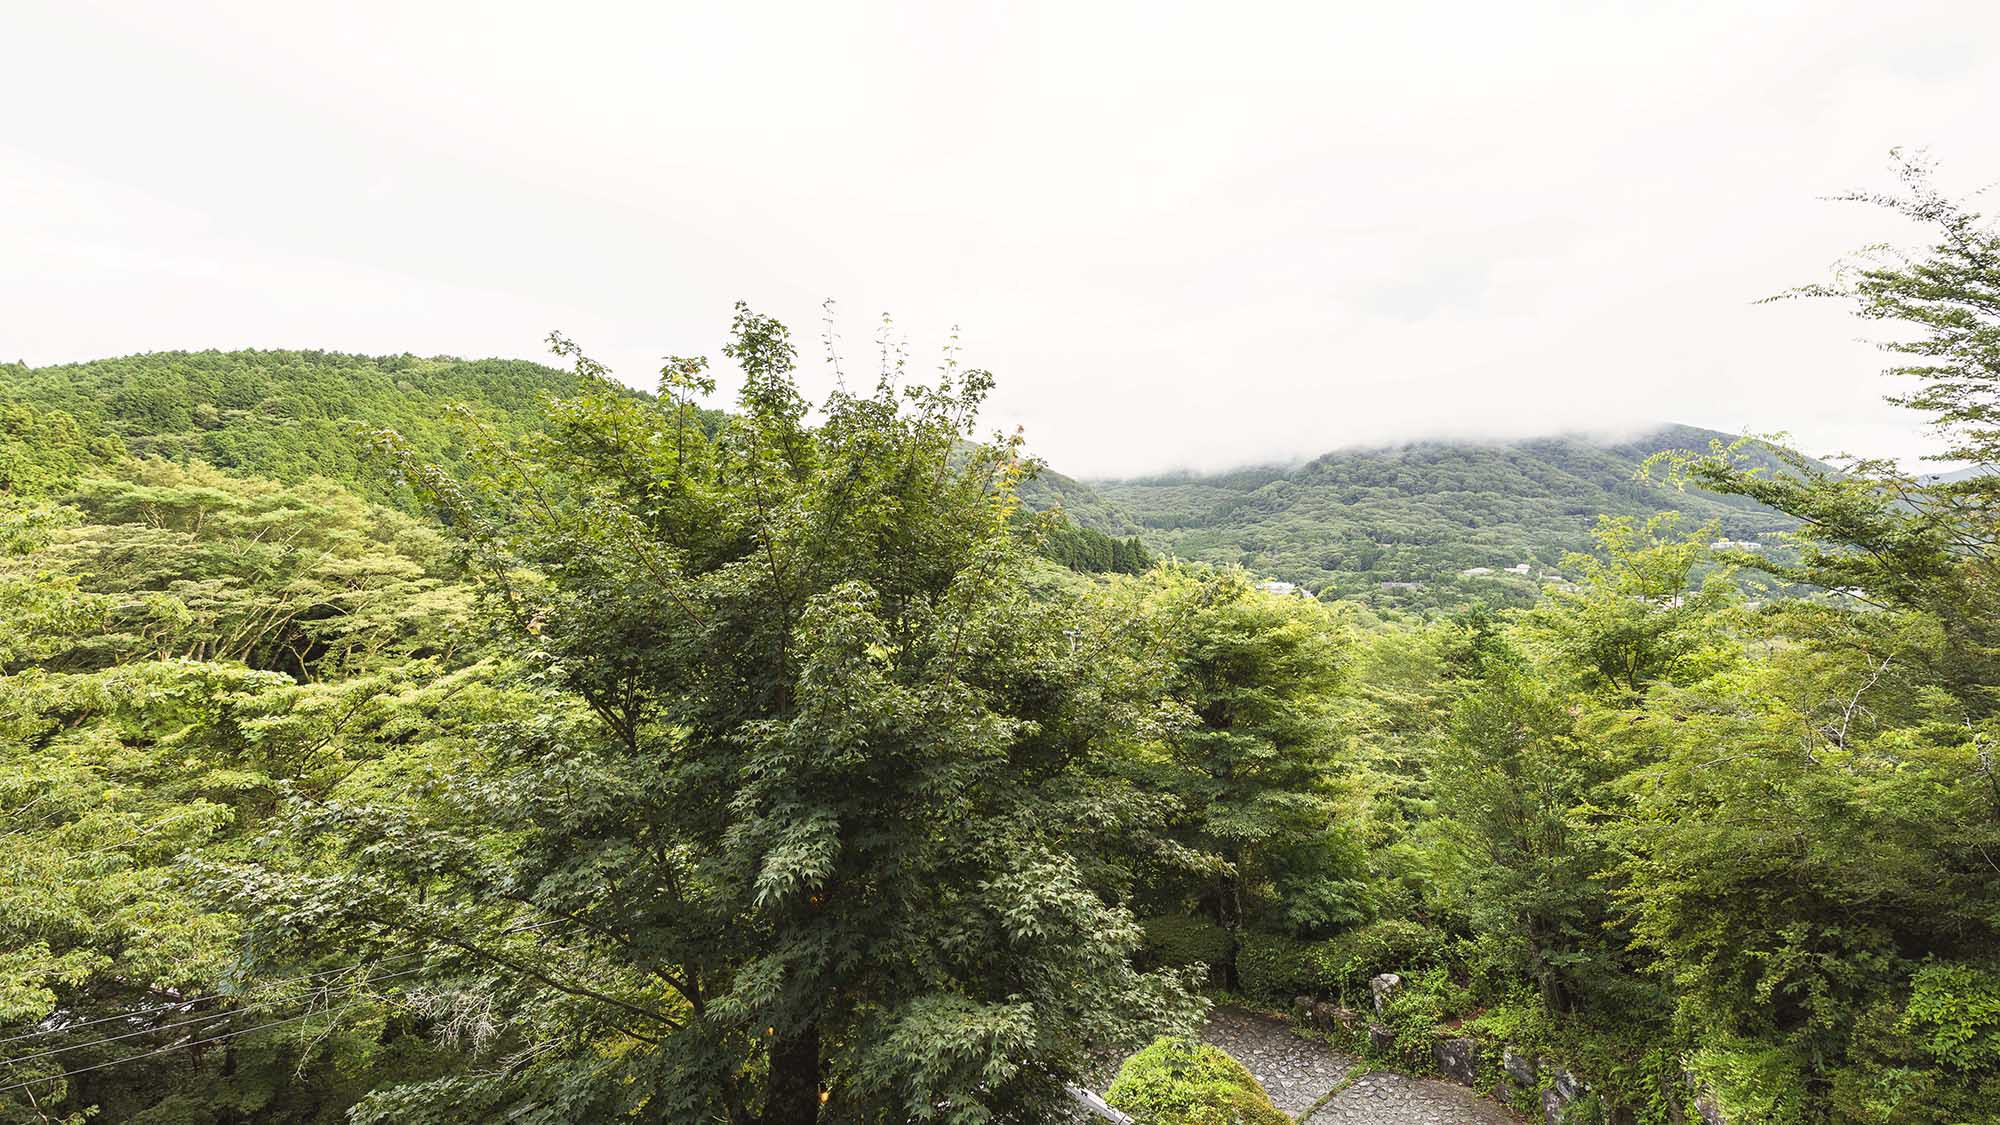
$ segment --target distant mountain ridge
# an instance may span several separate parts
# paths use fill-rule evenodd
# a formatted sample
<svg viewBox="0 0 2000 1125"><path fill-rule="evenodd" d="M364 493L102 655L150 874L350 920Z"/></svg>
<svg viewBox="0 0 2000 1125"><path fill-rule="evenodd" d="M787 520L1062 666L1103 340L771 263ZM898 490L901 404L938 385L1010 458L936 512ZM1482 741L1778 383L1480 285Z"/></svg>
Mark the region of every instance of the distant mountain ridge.
<svg viewBox="0 0 2000 1125"><path fill-rule="evenodd" d="M1532 597L1533 580L1498 579L1461 573L1478 567L1496 571L1525 564L1535 573L1557 570L1564 552L1586 548L1598 514L1646 516L1669 510L1682 512L1688 529L1714 518L1722 538L1755 541L1792 527L1787 518L1741 498L1675 490L1661 483L1634 479L1648 456L1666 449L1706 450L1712 440L1730 441L1733 435L1691 426L1665 425L1639 437L1612 441L1571 434L1507 442L1421 441L1387 448L1338 450L1293 467L1249 467L1210 474L1181 473L1132 479L1080 482L1083 497L1135 521L1147 546L1165 554L1204 561L1235 564L1317 590L1376 602L1451 604L1467 596Z"/></svg>
<svg viewBox="0 0 2000 1125"><path fill-rule="evenodd" d="M1474 596L1505 602L1534 596L1534 578L1461 573L1526 565L1536 574L1556 569L1564 552L1587 547L1595 516L1683 511L1691 525L1715 518L1725 539L1754 540L1789 528L1788 520L1741 499L1682 492L1632 479L1645 458L1664 448L1700 448L1731 435L1689 426L1665 426L1640 438L1611 442L1575 435L1499 443L1429 441L1384 448L1337 450L1303 464L1084 482L1047 468L1023 487L1023 506L1036 511L1059 508L1083 533L1056 554L1099 555L1135 535L1155 553L1237 565L1323 593L1402 605L1450 605ZM395 428L419 455L452 466L465 454L448 409L460 403L501 433L518 434L539 427L542 396L575 394L589 381L571 372L528 361L253 350L152 353L38 368L0 363L0 396L25 408L64 412L135 453L204 460L228 470L292 481L324 475L379 501L413 508L414 499L370 463L360 435L367 429Z"/></svg>

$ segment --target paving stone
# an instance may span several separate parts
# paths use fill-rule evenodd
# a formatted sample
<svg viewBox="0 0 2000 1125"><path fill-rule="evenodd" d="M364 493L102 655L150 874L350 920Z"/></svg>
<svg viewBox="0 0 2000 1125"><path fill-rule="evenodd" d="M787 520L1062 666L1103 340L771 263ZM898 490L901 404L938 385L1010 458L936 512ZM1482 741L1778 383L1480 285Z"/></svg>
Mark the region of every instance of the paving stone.
<svg viewBox="0 0 2000 1125"><path fill-rule="evenodd" d="M1242 1063L1257 1077L1277 1107L1295 1115L1312 1105L1338 1084L1358 1060L1293 1034L1284 1022L1234 1009L1216 1009L1201 1032L1203 1040L1221 1048Z"/></svg>
<svg viewBox="0 0 2000 1125"><path fill-rule="evenodd" d="M1378 1071L1366 1074L1306 1119L1306 1125L1517 1125L1522 1119L1499 1104L1462 1087L1438 1080L1411 1077L1400 1073Z"/></svg>
<svg viewBox="0 0 2000 1125"><path fill-rule="evenodd" d="M1317 1104L1360 1063L1357 1058L1295 1035L1283 1021L1235 1009L1216 1009L1201 1032L1203 1040L1219 1047L1244 1064L1263 1085L1276 1106L1295 1116ZM1391 1072L1370 1072L1306 1119L1309 1125L1518 1125L1523 1119L1497 1103L1447 1081L1412 1077Z"/></svg>

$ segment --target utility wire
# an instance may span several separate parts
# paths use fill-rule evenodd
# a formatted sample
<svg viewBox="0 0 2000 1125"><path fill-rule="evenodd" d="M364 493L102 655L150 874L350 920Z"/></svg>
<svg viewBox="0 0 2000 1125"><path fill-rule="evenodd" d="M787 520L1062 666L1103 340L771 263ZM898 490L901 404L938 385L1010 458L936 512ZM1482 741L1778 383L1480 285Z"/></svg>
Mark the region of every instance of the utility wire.
<svg viewBox="0 0 2000 1125"><path fill-rule="evenodd" d="M207 1013L177 1022L132 1031L117 1035L45 1050L14 1058L0 1059L0 1066L12 1066L39 1058L52 1056L131 1038L145 1036L194 1024L220 1022L248 1012L300 1002L301 998L273 998L234 1008ZM412 975L425 970L420 966L368 979L360 982L365 985L373 985L388 980Z"/></svg>
<svg viewBox="0 0 2000 1125"><path fill-rule="evenodd" d="M25 1040L66 1033L108 1022L137 1018L157 1012L186 1007L209 1001L241 997L242 993L216 993L105 1016L80 1023L49 1028L0 1039L0 1045ZM292 979L302 983L351 972L362 966L357 964L340 967ZM387 964L421 956L423 953L410 953L382 959L376 964Z"/></svg>
<svg viewBox="0 0 2000 1125"><path fill-rule="evenodd" d="M215 993L106 1016L80 1023L44 1029L0 1039L0 1045L52 1035L62 1034L107 1022L136 1018L156 1012L185 1007L212 1000L229 999L242 995L238 993ZM364 962L327 970L293 979L300 982L313 981L354 971L368 963ZM503 935L533 931L569 920L559 918L503 931ZM381 966L426 955L427 950L378 959L374 964Z"/></svg>
<svg viewBox="0 0 2000 1125"><path fill-rule="evenodd" d="M169 1052L224 1041L270 1028L302 1021L317 1015L339 1012L352 1005L352 1001L337 1008L305 1013L299 1015L254 1026L191 1042L174 1044L149 1051L43 1077L31 1079L0 1087L0 1093L46 1082L51 1082Z"/></svg>
<svg viewBox="0 0 2000 1125"><path fill-rule="evenodd" d="M320 1014L331 1014L344 1011L360 1001L350 1001L334 1008L308 1012L183 1043L177 1043L71 1070L1 1086L0 1094L40 1083L57 1081L77 1075L128 1063L170 1052L226 1041L271 1028L299 1022ZM154 1032L189 1023L203 1022L211 1018L224 1018L237 1013L229 1012L217 1017L205 1017L116 1037L121 1039ZM509 934L533 931L572 920L559 918L504 931ZM12 1060L1 1060L6 1066L59 1053L71 1048L46 1051ZM315 974L302 979L309 980L351 971L362 966L356 965ZM148 1011L179 1007L206 999L222 998L223 993L216 996L205 997L162 1006ZM422 969L413 969L372 979L368 983L412 974ZM414 953L385 959L377 965L408 959L422 954ZM130 1018L137 1013L127 1013L89 1022L93 1024L112 1019ZM67 1031L90 1024L79 1024L69 1028L53 1029L53 1031ZM33 1035L15 1038L34 1038ZM84 1046L95 1044L78 1044Z"/></svg>

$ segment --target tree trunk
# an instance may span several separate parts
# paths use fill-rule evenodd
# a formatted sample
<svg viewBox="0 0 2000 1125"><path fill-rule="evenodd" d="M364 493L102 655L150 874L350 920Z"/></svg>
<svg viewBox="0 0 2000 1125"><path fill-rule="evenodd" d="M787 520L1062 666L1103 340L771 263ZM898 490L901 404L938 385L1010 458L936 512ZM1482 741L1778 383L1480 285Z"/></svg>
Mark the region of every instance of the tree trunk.
<svg viewBox="0 0 2000 1125"><path fill-rule="evenodd" d="M767 1084L765 1107L759 1125L817 1125L820 1107L820 1042L816 1026L810 1026L773 1041L770 1051L770 1072Z"/></svg>
<svg viewBox="0 0 2000 1125"><path fill-rule="evenodd" d="M1230 940L1230 951L1226 963L1222 966L1224 979L1219 983L1232 992L1241 990L1240 977L1236 964L1237 956L1241 949L1242 909L1240 879L1235 875L1221 876L1216 895L1216 912L1218 924L1226 931ZM1231 853L1226 857L1234 869L1239 857Z"/></svg>

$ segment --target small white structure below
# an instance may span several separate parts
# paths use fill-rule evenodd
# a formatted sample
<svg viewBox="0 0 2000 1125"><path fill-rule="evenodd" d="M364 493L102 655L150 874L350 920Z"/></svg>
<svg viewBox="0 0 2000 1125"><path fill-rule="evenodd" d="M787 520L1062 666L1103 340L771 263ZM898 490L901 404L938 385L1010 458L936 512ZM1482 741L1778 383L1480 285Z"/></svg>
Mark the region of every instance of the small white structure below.
<svg viewBox="0 0 2000 1125"><path fill-rule="evenodd" d="M1068 1085L1067 1091L1072 1099L1089 1115L1121 1125L1132 1125L1134 1118L1108 1105L1099 1095L1075 1085Z"/></svg>
<svg viewBox="0 0 2000 1125"><path fill-rule="evenodd" d="M1532 569L1532 565L1527 563L1522 563L1506 568L1506 572L1512 574L1525 576L1530 574Z"/></svg>
<svg viewBox="0 0 2000 1125"><path fill-rule="evenodd" d="M1750 540L1719 539L1708 545L1714 550L1739 550L1755 552L1760 552L1765 549L1762 543Z"/></svg>
<svg viewBox="0 0 2000 1125"><path fill-rule="evenodd" d="M1459 571L1462 576L1477 577L1490 575L1494 572L1492 568L1486 567L1473 567Z"/></svg>
<svg viewBox="0 0 2000 1125"><path fill-rule="evenodd" d="M1266 592L1282 596L1297 596L1306 597L1311 596L1295 583L1279 580L1268 580L1258 583L1258 588Z"/></svg>

